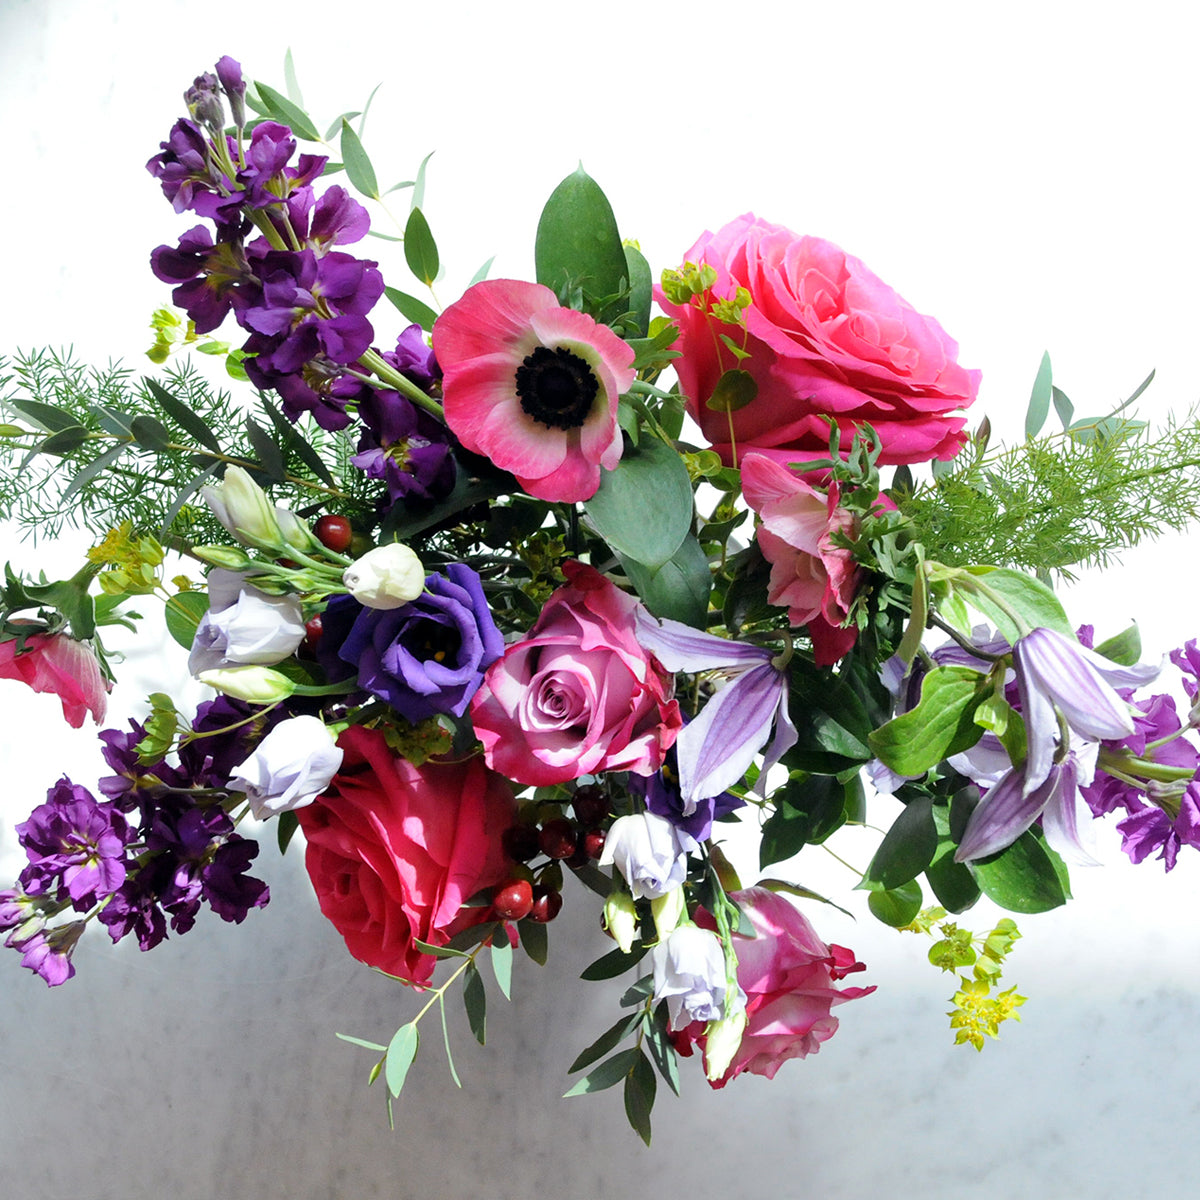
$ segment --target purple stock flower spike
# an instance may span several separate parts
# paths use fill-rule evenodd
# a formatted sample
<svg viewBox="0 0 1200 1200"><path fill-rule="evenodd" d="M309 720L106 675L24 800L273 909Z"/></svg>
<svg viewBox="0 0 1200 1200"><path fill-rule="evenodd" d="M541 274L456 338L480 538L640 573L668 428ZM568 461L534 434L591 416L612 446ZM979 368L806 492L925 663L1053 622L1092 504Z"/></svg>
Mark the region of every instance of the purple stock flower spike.
<svg viewBox="0 0 1200 1200"><path fill-rule="evenodd" d="M1056 631L1040 627L1018 641L1012 654L1028 741L1028 751L1024 774L1024 788L1027 795L1040 787L1050 773L1060 732L1057 709L1072 731L1089 740L1119 739L1135 732L1128 704L1116 691L1113 685L1141 686L1156 678L1161 668L1152 664L1118 665Z"/></svg>
<svg viewBox="0 0 1200 1200"><path fill-rule="evenodd" d="M742 778L758 752L769 742L761 778L795 744L798 735L788 713L789 682L786 670L775 666L771 650L716 637L670 619L657 619L639 610L638 639L669 671L723 671L731 680L681 732L675 744L684 815L694 812L698 801L719 795Z"/></svg>

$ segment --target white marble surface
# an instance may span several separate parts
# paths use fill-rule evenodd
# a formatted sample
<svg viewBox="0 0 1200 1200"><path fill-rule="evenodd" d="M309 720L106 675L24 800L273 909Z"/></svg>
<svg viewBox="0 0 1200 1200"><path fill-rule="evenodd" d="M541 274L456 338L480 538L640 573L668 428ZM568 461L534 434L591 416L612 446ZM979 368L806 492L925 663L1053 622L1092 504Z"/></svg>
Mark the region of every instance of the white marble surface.
<svg viewBox="0 0 1200 1200"><path fill-rule="evenodd" d="M150 249L185 230L141 169L177 113L182 86L224 52L275 84L290 43L311 105L326 121L385 79L367 131L383 177L403 178L433 148L427 209L448 265L444 299L495 252L497 275L529 276L533 230L542 198L582 158L654 264L672 263L700 230L747 210L838 241L948 328L985 379L979 405L1012 437L1043 348L1080 409L1109 404L1157 366L1150 415L1195 402L1200 249L1194 212L1194 32L1171 3L1151 3L1111 21L1073 4L1012 4L978 14L960 4L793 6L786 17L758 0L737 7L647 3L634 15L582 5L459 3L438 15L412 6L0 0L0 105L7 134L5 286L0 289L0 349L73 342L85 358L137 357L162 290L144 266ZM296 853L282 861L267 838L260 862L274 901L236 928L210 917L146 956L96 934L77 950L78 977L52 992L0 952L0 1194L45 1200L418 1197L671 1194L682 1190L857 1200L882 1194L1059 1200L1191 1197L1200 1157L1193 1131L1200 1100L1194 1033L1200 1010L1200 854L1166 877L1156 864L1126 865L1109 836L1102 869L1075 873L1077 904L1022 923L1010 976L1030 998L1022 1019L982 1053L952 1046L944 1012L952 986L924 962L925 944L878 927L852 895L857 923L829 909L809 913L825 937L854 947L879 991L842 1009L842 1030L815 1058L786 1066L774 1083L744 1077L719 1094L687 1071L682 1101L660 1096L651 1153L626 1130L618 1093L560 1103L573 1054L612 1020L613 989L574 980L604 944L585 893L571 892L544 970L518 958L514 1007L493 1000L488 1047L476 1047L452 1003L452 1032L463 1093L451 1085L433 1028L388 1130L381 1091L364 1087L370 1056L334 1039L335 1030L384 1041L417 1001L353 963L316 909ZM88 784L102 771L93 736L56 723L56 702L0 683L0 874L19 868L12 830L61 770ZM1192 534L1142 551L1068 595L1073 614L1111 632L1136 613L1157 613L1143 633L1155 653L1197 633ZM815 850L793 865L799 879L846 899L845 871ZM70 562L4 533L3 554L28 569ZM145 685L134 681L113 696L115 715L137 711ZM836 846L852 863L867 860L866 836L850 832ZM963 919L982 928L997 914L979 909ZM157 669L156 642L133 650Z"/></svg>

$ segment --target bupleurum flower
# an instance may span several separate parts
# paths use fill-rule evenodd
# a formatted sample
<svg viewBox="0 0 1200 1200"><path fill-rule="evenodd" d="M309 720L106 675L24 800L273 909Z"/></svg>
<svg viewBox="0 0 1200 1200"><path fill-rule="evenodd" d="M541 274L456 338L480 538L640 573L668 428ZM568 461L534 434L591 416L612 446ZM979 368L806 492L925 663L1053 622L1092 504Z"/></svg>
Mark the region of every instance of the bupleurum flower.
<svg viewBox="0 0 1200 1200"><path fill-rule="evenodd" d="M498 466L513 473L527 493L543 500L573 502L589 499L600 486L600 466L612 471L621 458L622 441L616 418L618 399L635 379L633 349L609 329L585 314L561 307L552 291L543 285L511 280L492 280L476 284L442 314L433 330L434 352L443 371L446 422L468 450L487 456Z"/></svg>

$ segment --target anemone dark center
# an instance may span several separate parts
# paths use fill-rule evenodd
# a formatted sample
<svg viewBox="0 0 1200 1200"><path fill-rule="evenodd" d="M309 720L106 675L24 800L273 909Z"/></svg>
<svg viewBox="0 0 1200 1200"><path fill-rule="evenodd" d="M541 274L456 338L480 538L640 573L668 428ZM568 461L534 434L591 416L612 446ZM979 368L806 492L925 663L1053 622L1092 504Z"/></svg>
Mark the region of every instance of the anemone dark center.
<svg viewBox="0 0 1200 1200"><path fill-rule="evenodd" d="M599 389L598 381L589 364L579 356L564 348L538 347L524 359L515 376L516 391L524 412L547 427L568 430L580 427L586 420Z"/></svg>
<svg viewBox="0 0 1200 1200"><path fill-rule="evenodd" d="M422 661L450 662L455 663L461 647L461 636L456 626L433 620L424 619L417 622L408 632L404 640L416 658Z"/></svg>

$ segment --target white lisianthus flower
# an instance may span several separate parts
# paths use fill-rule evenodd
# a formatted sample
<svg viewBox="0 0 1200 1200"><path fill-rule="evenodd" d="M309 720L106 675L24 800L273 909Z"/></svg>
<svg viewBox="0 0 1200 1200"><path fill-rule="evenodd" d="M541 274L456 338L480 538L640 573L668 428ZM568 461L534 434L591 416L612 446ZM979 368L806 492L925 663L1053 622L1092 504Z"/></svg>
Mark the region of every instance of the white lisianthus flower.
<svg viewBox="0 0 1200 1200"><path fill-rule="evenodd" d="M374 548L353 563L343 572L343 582L349 593L365 607L386 610L398 608L420 596L425 587L425 570L417 555L407 546L400 543L391 543Z"/></svg>
<svg viewBox="0 0 1200 1200"><path fill-rule="evenodd" d="M270 665L283 661L295 651L306 634L300 603L292 596L271 596L252 587L237 573L215 568L208 575L210 606L197 627L189 660L189 669L193 674L234 665Z"/></svg>
<svg viewBox="0 0 1200 1200"><path fill-rule="evenodd" d="M715 933L686 922L676 927L669 936L654 947L651 953L654 984L654 1002L667 1001L671 1030L678 1031L695 1021L718 1022L726 1013L727 972L723 948L719 937ZM745 1006L745 996L738 987L732 1008Z"/></svg>
<svg viewBox="0 0 1200 1200"><path fill-rule="evenodd" d="M615 865L625 879L634 898L654 898L666 894L684 882L687 872L687 853L699 847L693 838L679 830L665 818L647 812L618 818L608 832L599 866Z"/></svg>
<svg viewBox="0 0 1200 1200"><path fill-rule="evenodd" d="M303 715L285 720L271 730L249 757L234 770L228 782L230 788L244 793L256 818L260 820L308 805L325 790L341 765L343 753L322 721L313 716Z"/></svg>

